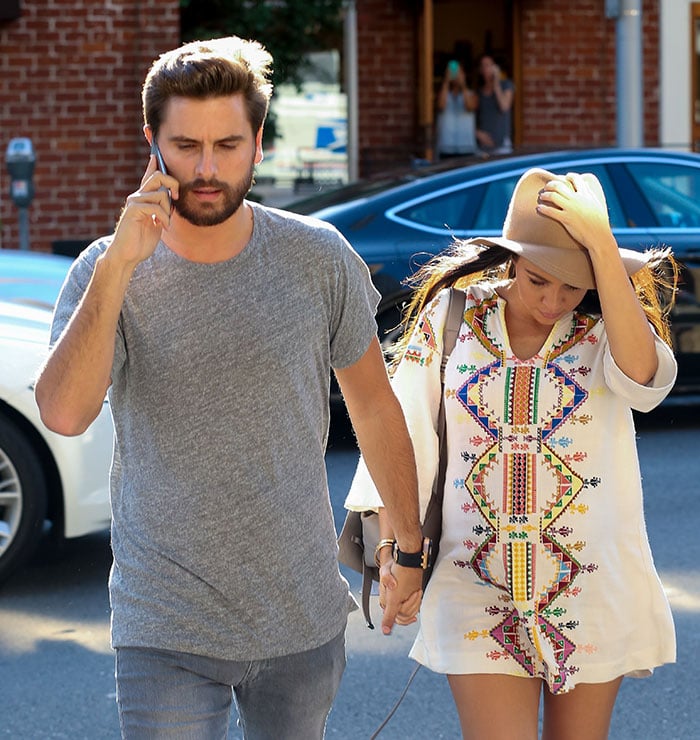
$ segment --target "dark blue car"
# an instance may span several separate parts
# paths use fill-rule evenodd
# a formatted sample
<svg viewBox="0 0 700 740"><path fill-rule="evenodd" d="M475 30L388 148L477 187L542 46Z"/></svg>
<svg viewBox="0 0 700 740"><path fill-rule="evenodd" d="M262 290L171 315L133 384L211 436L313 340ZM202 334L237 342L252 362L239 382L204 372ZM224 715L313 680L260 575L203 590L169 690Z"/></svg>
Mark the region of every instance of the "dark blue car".
<svg viewBox="0 0 700 740"><path fill-rule="evenodd" d="M657 245L670 245L683 267L681 289L673 315L673 336L680 367L675 395L700 391L700 287L696 287L700 272L700 155L666 150L612 148L595 150L572 150L486 160L473 159L456 166L453 160L446 167L424 167L380 181L360 182L292 204L288 209L330 221L343 233L367 263L382 297L377 320L382 338L398 323L400 308L409 293L403 280L430 256L446 248L453 239L500 234L512 191L522 173L535 165L557 173L592 172L600 179L605 191L613 230L620 246L641 250Z"/></svg>

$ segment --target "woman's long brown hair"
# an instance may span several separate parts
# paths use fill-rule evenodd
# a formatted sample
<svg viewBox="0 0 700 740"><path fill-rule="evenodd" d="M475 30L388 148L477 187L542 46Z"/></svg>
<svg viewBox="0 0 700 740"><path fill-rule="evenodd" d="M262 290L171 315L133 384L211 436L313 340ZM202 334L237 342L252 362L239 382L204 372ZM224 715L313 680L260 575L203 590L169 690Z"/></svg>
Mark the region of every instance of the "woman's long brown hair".
<svg viewBox="0 0 700 740"><path fill-rule="evenodd" d="M513 253L503 247L495 245L479 245L457 240L446 250L424 264L406 283L413 291L401 322L402 334L390 351L392 370L396 366L404 353L422 310L442 289L454 286L464 288L482 282L492 283L514 277ZM654 248L644 253L649 256L646 264L630 278L648 320L662 339L671 347L669 315L675 301L679 274L678 264L668 249ZM588 290L577 309L590 314L601 314L601 307L596 290Z"/></svg>

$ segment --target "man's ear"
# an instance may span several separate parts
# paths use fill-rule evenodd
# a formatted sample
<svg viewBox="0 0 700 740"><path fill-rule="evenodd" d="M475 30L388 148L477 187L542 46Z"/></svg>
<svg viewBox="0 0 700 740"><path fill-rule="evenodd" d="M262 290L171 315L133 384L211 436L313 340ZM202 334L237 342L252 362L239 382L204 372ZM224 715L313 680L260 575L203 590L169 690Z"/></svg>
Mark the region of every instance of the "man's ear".
<svg viewBox="0 0 700 740"><path fill-rule="evenodd" d="M261 163L264 158L264 154L262 145L263 131L263 127L261 126L256 135L255 140L255 155L254 162L256 165Z"/></svg>
<svg viewBox="0 0 700 740"><path fill-rule="evenodd" d="M149 145L152 145L153 133L151 128L149 124L144 124L143 129L142 129L145 137Z"/></svg>

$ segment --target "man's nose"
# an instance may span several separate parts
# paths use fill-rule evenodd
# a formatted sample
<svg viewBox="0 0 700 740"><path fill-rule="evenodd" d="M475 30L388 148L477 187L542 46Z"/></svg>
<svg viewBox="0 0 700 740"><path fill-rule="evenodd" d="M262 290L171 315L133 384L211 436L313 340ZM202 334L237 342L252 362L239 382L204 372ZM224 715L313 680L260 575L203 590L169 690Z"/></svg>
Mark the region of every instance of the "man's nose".
<svg viewBox="0 0 700 740"><path fill-rule="evenodd" d="M216 162L213 150L203 149L197 163L197 175L207 179L216 173Z"/></svg>

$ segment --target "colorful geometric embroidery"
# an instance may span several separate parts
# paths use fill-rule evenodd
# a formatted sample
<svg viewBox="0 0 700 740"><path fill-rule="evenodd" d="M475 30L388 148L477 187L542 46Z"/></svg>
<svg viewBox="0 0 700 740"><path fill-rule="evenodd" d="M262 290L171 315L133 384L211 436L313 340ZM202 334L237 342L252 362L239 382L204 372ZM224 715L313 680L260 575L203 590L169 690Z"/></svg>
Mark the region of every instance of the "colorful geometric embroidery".
<svg viewBox="0 0 700 740"><path fill-rule="evenodd" d="M423 345L432 351L436 351L438 345L434 329L427 313L419 325L419 331Z"/></svg>
<svg viewBox="0 0 700 740"><path fill-rule="evenodd" d="M572 585L583 567L560 539L572 533L570 527L560 527L556 521L565 511L574 509L573 503L586 483L573 469L578 454L558 455L556 450L568 447L566 435L556 434L567 421L576 420L576 412L587 398L587 393L571 375L585 375L581 367L567 372L557 358L569 357L572 346L583 339L597 321L587 315L575 315L568 333L544 357L532 362L506 362L505 353L489 330L489 320L498 306L495 297L474 306L464 314L477 339L494 359L469 374L454 396L484 431L484 439L478 439L481 453L463 458L470 467L463 483L469 497L462 510L478 513L480 521L467 538L473 548L469 566L481 580L510 595L511 609L490 633L503 650L531 675L543 670L554 692L562 689L576 668L567 664L577 647L566 633L576 628L576 622L555 625L545 617L558 611L553 602L572 593ZM491 657L497 658L502 654L495 650Z"/></svg>
<svg viewBox="0 0 700 740"><path fill-rule="evenodd" d="M417 329L418 337L418 341L409 344L405 352L403 359L404 361L416 363L422 366L426 366L430 365L434 356L438 346L430 315L426 311L423 315Z"/></svg>
<svg viewBox="0 0 700 740"><path fill-rule="evenodd" d="M495 294L494 297L477 304L465 311L464 321L470 326L475 336L481 343L489 353L503 360L503 351L498 344L497 340L489 335L487 328L487 320L491 314L498 311L498 298Z"/></svg>
<svg viewBox="0 0 700 740"><path fill-rule="evenodd" d="M597 343L597 336L589 334L600 319L586 314L574 313L573 320L569 334L548 351L544 361L549 362L560 357L570 350L572 346L585 339L590 342Z"/></svg>
<svg viewBox="0 0 700 740"><path fill-rule="evenodd" d="M504 648L506 652L518 662L530 675L534 675L533 658L528 653L529 644L527 640L524 644L521 639L520 619L518 615L517 611L513 610L508 616L493 629L491 631L492 637Z"/></svg>

